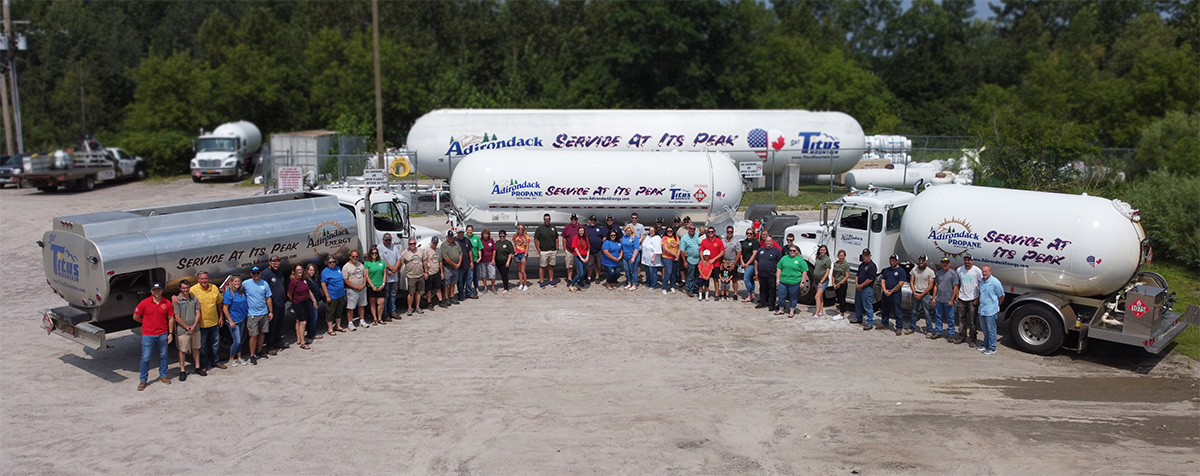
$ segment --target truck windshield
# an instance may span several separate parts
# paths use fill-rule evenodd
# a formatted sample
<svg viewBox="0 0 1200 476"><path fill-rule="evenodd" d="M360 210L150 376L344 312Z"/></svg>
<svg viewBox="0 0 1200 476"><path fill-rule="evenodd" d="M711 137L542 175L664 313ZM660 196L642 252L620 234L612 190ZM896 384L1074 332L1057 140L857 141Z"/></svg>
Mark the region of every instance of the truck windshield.
<svg viewBox="0 0 1200 476"><path fill-rule="evenodd" d="M198 141L198 152L217 152L236 151L236 139L230 138L205 138Z"/></svg>
<svg viewBox="0 0 1200 476"><path fill-rule="evenodd" d="M376 230L386 232L401 232L399 236L405 236L408 234L403 232L406 228L403 216L397 207L394 202L379 202L372 204L372 213Z"/></svg>

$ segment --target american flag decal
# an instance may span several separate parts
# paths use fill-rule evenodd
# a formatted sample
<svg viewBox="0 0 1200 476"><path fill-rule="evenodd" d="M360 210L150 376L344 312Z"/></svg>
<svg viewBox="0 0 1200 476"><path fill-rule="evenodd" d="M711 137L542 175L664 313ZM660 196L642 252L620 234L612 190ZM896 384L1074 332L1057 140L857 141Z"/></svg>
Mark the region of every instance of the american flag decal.
<svg viewBox="0 0 1200 476"><path fill-rule="evenodd" d="M760 158L765 161L767 159L768 149L768 136L767 131L756 127L755 129L751 130L747 136L748 144Z"/></svg>

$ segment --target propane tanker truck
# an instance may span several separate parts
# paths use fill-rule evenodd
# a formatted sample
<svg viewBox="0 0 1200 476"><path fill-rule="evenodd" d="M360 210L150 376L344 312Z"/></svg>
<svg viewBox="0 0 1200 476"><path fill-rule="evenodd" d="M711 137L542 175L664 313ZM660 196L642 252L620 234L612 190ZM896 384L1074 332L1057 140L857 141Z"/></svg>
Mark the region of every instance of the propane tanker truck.
<svg viewBox="0 0 1200 476"><path fill-rule="evenodd" d="M407 199L402 195L366 188L340 188L299 193L257 196L197 203L59 217L53 219L52 227L37 244L41 247L46 281L53 291L65 300L67 305L41 311L43 329L95 349L105 349L107 333L140 327L131 317L136 304L149 295L151 283L163 282L168 293L177 292L179 280L187 279L194 283L200 271L208 272L215 283L232 274L246 275L252 266L265 266L270 255L278 255L289 265L320 261L329 254L345 262L351 249L363 251L382 241L383 233L390 233L404 240L412 236L423 241L439 234L433 229L409 225Z"/></svg>
<svg viewBox="0 0 1200 476"><path fill-rule="evenodd" d="M262 134L255 125L245 120L221 125L211 132L206 133L202 131L196 143L196 156L189 162L193 182L199 182L204 178L227 177L239 181L254 170L257 165L262 144Z"/></svg>
<svg viewBox="0 0 1200 476"><path fill-rule="evenodd" d="M819 245L827 245L831 257L844 249L853 274L863 250L870 249L880 271L888 265L885 258L897 253L908 268L921 253L928 256L931 267L947 256L956 270L965 254L971 254L976 266L989 265L1007 293L1000 318L1008 321L1008 339L1023 351L1046 355L1062 347L1082 352L1091 338L1142 347L1152 353L1158 353L1189 325L1200 325L1200 307L1190 306L1185 314L1170 312L1175 298L1163 276L1140 269L1150 255L1149 240L1140 224L1140 214L1124 202L1097 197L958 185L928 187L918 194L879 188L854 190L837 200L822 205L821 221L788 227L807 262L812 263ZM812 285L801 293L812 303L815 295ZM911 305L911 291L905 284L903 303Z"/></svg>

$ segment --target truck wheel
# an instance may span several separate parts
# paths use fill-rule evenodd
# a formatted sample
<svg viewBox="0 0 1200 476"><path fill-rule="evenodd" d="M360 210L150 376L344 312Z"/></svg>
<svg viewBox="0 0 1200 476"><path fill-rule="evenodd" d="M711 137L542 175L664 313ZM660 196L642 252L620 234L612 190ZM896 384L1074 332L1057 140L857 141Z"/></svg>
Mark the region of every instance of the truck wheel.
<svg viewBox="0 0 1200 476"><path fill-rule="evenodd" d="M802 286L799 291L798 302L805 305L815 305L817 297L816 295L817 287L812 278L807 281L807 286ZM812 270L812 265L809 263L809 269Z"/></svg>
<svg viewBox="0 0 1200 476"><path fill-rule="evenodd" d="M201 183L201 178L197 176L193 176L191 180L195 183Z"/></svg>
<svg viewBox="0 0 1200 476"><path fill-rule="evenodd" d="M1065 338L1064 325L1061 318L1043 306L1035 304L1027 304L1015 309L1009 317L1009 336L1018 348L1026 352L1041 355L1048 355L1055 352L1062 344Z"/></svg>
<svg viewBox="0 0 1200 476"><path fill-rule="evenodd" d="M139 181L146 179L147 175L146 169L142 166L137 166L135 173L135 179Z"/></svg>
<svg viewBox="0 0 1200 476"><path fill-rule="evenodd" d="M77 180L76 185L76 190L81 191L90 191L94 189L95 185L95 181L94 177L89 176Z"/></svg>

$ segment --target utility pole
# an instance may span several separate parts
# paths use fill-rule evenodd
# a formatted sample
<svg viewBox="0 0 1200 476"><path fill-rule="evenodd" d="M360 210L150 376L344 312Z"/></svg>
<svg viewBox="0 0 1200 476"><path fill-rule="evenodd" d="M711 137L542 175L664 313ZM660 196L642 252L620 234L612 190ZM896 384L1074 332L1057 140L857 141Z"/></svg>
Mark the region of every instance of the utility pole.
<svg viewBox="0 0 1200 476"><path fill-rule="evenodd" d="M8 71L11 82L12 92L12 115L15 128L15 141L17 153L24 153L20 110L20 100L15 58L17 50L22 42L23 38L13 34L9 8L10 0L3 0L4 34ZM8 124L7 112L4 123ZM10 136L10 144L12 143Z"/></svg>
<svg viewBox="0 0 1200 476"><path fill-rule="evenodd" d="M0 103L2 103L3 123L5 131L6 147L6 155L10 156L14 155L14 140L8 94L8 81L0 74ZM3 0L4 34L5 44L11 44L11 22L9 16L9 9L8 0Z"/></svg>
<svg viewBox="0 0 1200 476"><path fill-rule="evenodd" d="M379 19L378 4L378 0L372 0L372 14L374 53L374 69L376 136L377 168L384 168L384 150L383 133L382 102L380 60Z"/></svg>

